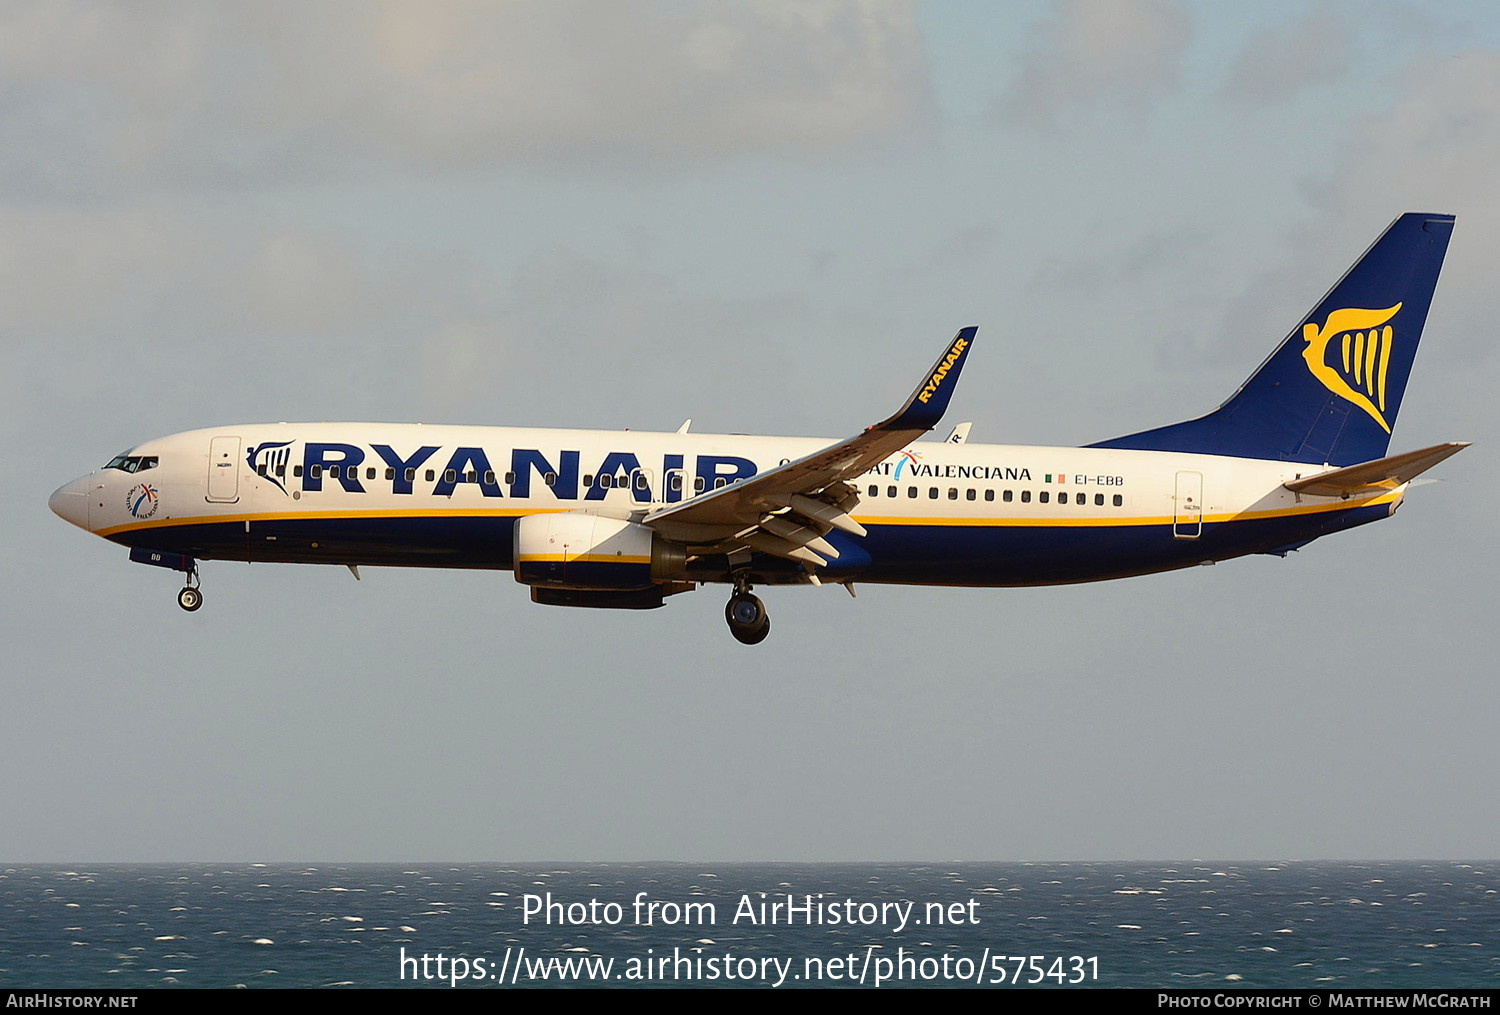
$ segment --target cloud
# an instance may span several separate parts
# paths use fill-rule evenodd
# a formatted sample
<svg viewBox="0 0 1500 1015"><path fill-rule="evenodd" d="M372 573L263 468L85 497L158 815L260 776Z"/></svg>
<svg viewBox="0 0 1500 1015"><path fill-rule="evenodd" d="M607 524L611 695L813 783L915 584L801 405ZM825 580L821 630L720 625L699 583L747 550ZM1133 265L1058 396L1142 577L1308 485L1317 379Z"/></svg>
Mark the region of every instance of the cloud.
<svg viewBox="0 0 1500 1015"><path fill-rule="evenodd" d="M60 418L110 418L111 425L136 436L218 420L280 418L384 418L606 426L676 426L664 403L719 427L765 419L764 390L780 389L795 406L817 407L818 377L798 371L799 338L829 325L803 297L771 293L740 298L706 296L679 288L668 274L557 245L543 246L503 268L474 255L420 242L382 253L348 230L163 199L129 207L0 207L0 344L8 368L0 380L0 423L14 432ZM679 398L686 378L729 390L708 402ZM692 370L661 369L661 363L692 363ZM782 417L800 424L799 409L783 409Z"/></svg>
<svg viewBox="0 0 1500 1015"><path fill-rule="evenodd" d="M286 5L192 4L121 5L77 0L70 3L9 4L0 11L0 180L14 193L89 193L112 185L299 180L391 165L409 172L598 160L645 162L762 152L823 153L902 131L929 115L931 100L920 31L908 0L830 0L793 4L679 4L664 0L627 4L604 0Z"/></svg>
<svg viewBox="0 0 1500 1015"><path fill-rule="evenodd" d="M1457 220L1431 311L1398 434L1398 444L1460 437L1488 444L1500 439L1500 424L1485 412L1500 351L1491 338L1494 328L1494 264L1500 263L1500 184L1492 168L1500 163L1500 52L1473 51L1417 61L1391 78L1396 98L1385 110L1350 124L1338 137L1337 158L1329 175L1303 187L1313 213L1285 237L1286 259L1262 277L1246 280L1243 297L1230 306L1224 327L1255 334L1286 326L1284 301L1273 294L1305 294L1296 311L1311 306L1320 292L1308 286L1317 280L1335 281L1337 268L1350 264L1384 227L1402 212L1453 213Z"/></svg>
<svg viewBox="0 0 1500 1015"><path fill-rule="evenodd" d="M1452 340L1463 342L1472 357L1493 359L1496 353L1488 337L1493 327L1493 265L1500 261L1500 182L1493 169L1500 164L1500 52L1476 51L1417 63L1401 77L1401 95L1388 111L1365 122L1349 139L1337 174L1314 195L1323 210L1339 220L1381 223L1404 211L1448 212L1458 217L1434 312L1451 323L1463 319Z"/></svg>
<svg viewBox="0 0 1500 1015"><path fill-rule="evenodd" d="M1500 182L1493 170L1500 152L1500 52L1474 51L1438 59L1423 60L1405 73L1400 96L1390 110L1366 123L1347 150L1343 169L1330 189L1341 203L1394 199L1450 205L1456 200L1500 215Z"/></svg>
<svg viewBox="0 0 1500 1015"><path fill-rule="evenodd" d="M223 213L161 201L126 207L0 207L0 329L32 342L47 343L60 338L144 333L157 343L179 336L185 341L206 336L242 341L252 335L309 335L374 323L367 297L380 288L369 284L358 248L336 232L303 226L259 224L243 214Z"/></svg>
<svg viewBox="0 0 1500 1015"><path fill-rule="evenodd" d="M1001 121L1046 128L1075 109L1106 107L1138 115L1177 85L1182 58L1192 33L1191 18L1174 0L1060 0L1052 17L1036 28L1020 72L996 108Z"/></svg>
<svg viewBox="0 0 1500 1015"><path fill-rule="evenodd" d="M1252 38L1231 70L1223 88L1225 98L1250 104L1268 104L1285 101L1311 87L1338 79L1348 70L1353 41L1350 26L1339 18L1328 15L1315 15L1287 24L1268 27Z"/></svg>

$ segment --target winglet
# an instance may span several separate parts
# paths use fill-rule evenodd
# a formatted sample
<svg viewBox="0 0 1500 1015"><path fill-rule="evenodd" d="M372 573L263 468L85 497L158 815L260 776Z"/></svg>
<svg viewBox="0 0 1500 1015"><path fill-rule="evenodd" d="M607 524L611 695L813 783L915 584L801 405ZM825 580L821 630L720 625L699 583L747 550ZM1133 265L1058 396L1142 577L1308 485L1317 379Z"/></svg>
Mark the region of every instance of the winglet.
<svg viewBox="0 0 1500 1015"><path fill-rule="evenodd" d="M880 430L930 430L939 423L947 408L962 368L977 332L977 327L971 326L960 330L900 410L893 416L872 428Z"/></svg>

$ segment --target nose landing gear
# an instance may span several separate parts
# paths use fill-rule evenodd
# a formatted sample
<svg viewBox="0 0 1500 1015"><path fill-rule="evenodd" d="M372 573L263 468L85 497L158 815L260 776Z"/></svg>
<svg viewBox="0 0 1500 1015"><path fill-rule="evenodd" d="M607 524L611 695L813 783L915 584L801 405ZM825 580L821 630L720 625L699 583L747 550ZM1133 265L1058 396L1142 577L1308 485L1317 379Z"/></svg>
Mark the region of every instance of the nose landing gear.
<svg viewBox="0 0 1500 1015"><path fill-rule="evenodd" d="M770 621L763 602L751 592L748 576L736 575L735 580L735 590L726 606L725 616L732 635L741 643L749 645L758 644L769 635Z"/></svg>
<svg viewBox="0 0 1500 1015"><path fill-rule="evenodd" d="M177 596L178 605L184 610L190 612L196 611L202 606L203 596L199 587L199 577L196 562L188 572L187 585L180 590Z"/></svg>

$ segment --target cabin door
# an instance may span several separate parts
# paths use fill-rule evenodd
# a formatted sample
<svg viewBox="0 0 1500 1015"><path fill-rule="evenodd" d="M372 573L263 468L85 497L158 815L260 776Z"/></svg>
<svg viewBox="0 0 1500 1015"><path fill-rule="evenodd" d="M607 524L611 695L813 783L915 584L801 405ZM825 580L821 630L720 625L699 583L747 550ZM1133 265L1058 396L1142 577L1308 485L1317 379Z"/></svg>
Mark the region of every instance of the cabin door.
<svg viewBox="0 0 1500 1015"><path fill-rule="evenodd" d="M221 436L212 438L209 456L207 484L207 500L211 502L228 503L238 500L238 485L240 438L236 436Z"/></svg>
<svg viewBox="0 0 1500 1015"><path fill-rule="evenodd" d="M1197 539L1202 533L1202 473L1194 471L1181 471L1176 474L1176 489L1174 501L1174 538L1183 539Z"/></svg>

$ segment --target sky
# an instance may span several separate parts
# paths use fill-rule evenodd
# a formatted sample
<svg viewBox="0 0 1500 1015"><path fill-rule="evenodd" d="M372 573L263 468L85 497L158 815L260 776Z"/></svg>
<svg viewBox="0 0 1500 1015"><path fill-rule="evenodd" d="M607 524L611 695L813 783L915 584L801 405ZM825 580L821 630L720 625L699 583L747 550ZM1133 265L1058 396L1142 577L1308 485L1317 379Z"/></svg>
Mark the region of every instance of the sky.
<svg viewBox="0 0 1500 1015"><path fill-rule="evenodd" d="M0 502L0 632L8 649L0 721L0 862L1491 858L1499 841L1495 593L1497 461L1493 269L1500 252L1500 9L1484 3L1127 0L702 2L688 0L229 4L16 1L0 5L0 412L8 493ZM844 436L888 414L959 326L981 327L948 421L974 421L971 441L1074 446L1202 414L1226 398L1390 221L1403 211L1455 213L1458 223L1391 449L1473 440L1389 521L1325 539L1283 560L1264 556L1127 581L1042 589L767 589L774 633L755 649L729 638L717 586L642 613L536 607L510 574L393 569L205 563L201 612L176 608L177 579L50 515L50 491L145 439L199 427L276 420L362 420L649 429Z"/></svg>

